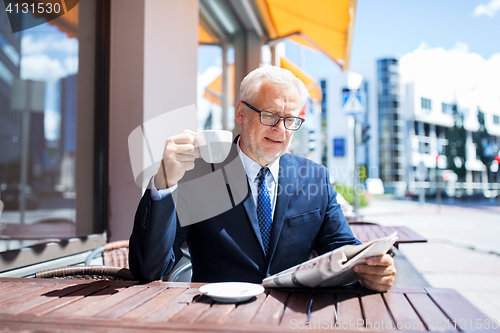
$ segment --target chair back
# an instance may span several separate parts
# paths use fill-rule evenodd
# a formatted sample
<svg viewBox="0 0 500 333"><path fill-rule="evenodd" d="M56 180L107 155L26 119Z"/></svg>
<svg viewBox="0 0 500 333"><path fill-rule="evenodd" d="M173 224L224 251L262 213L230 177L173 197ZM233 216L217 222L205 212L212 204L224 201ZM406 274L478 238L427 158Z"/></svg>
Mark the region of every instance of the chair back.
<svg viewBox="0 0 500 333"><path fill-rule="evenodd" d="M129 268L128 256L129 252L129 240L123 240L121 241L117 241L105 244L104 247L105 249L102 255L103 257L103 262L104 266L111 266L118 267Z"/></svg>
<svg viewBox="0 0 500 333"><path fill-rule="evenodd" d="M128 280L135 281L135 279L127 268L103 266L97 265L98 266L81 265L79 266L70 266L45 270L37 272L33 275L27 277L38 278L75 278L80 279L103 280Z"/></svg>
<svg viewBox="0 0 500 333"><path fill-rule="evenodd" d="M129 268L128 256L129 248L129 240L122 240L108 243L96 249L90 253L85 262L86 265L91 265L93 259L102 253L103 263L104 266L112 266L116 267Z"/></svg>

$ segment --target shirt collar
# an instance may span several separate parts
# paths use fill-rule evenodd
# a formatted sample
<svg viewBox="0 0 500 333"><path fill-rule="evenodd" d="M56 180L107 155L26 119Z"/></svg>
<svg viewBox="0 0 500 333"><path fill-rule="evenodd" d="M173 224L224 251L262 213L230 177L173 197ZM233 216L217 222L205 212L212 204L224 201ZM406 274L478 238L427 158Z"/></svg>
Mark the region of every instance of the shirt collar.
<svg viewBox="0 0 500 333"><path fill-rule="evenodd" d="M255 181L258 173L262 167L256 162L246 155L241 149L239 145L239 139L238 137L237 147L240 158L241 159L247 176L251 181ZM269 169L275 183L277 184L278 180L279 168L279 163L281 156L276 159L276 160L266 166L269 168Z"/></svg>

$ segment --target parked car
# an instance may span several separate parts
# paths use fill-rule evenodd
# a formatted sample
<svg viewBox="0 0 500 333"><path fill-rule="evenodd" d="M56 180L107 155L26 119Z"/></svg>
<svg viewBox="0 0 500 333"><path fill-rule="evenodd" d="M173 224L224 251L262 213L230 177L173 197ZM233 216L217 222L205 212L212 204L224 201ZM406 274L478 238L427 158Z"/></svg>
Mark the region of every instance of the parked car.
<svg viewBox="0 0 500 333"><path fill-rule="evenodd" d="M4 204L4 210L19 210L19 198L22 188L22 184L2 184L0 187L0 198ZM38 197L31 187L28 184L25 191L26 209L36 209L38 206Z"/></svg>

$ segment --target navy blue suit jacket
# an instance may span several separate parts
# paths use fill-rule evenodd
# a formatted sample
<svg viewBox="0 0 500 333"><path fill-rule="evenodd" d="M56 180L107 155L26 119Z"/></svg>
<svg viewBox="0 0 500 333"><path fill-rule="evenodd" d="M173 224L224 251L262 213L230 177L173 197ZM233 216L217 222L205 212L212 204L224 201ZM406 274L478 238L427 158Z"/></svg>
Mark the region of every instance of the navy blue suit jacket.
<svg viewBox="0 0 500 333"><path fill-rule="evenodd" d="M360 244L352 232L336 200L336 193L329 181L329 175L326 168L307 159L284 153L280 159L280 167L275 211L273 219L271 238L267 257L264 252L257 219L255 202L249 190L247 197L233 208L215 217L184 227L180 226L171 194L158 202L151 199L150 190L147 190L141 200L136 213L133 231L130 238L129 257L130 269L135 278L141 281L149 281L161 279L171 271L175 264L183 256L180 247L186 240L191 254L193 282L208 282L239 281L261 283L264 278L309 259L314 249L320 255L347 244ZM205 163L200 159L196 163Z"/></svg>

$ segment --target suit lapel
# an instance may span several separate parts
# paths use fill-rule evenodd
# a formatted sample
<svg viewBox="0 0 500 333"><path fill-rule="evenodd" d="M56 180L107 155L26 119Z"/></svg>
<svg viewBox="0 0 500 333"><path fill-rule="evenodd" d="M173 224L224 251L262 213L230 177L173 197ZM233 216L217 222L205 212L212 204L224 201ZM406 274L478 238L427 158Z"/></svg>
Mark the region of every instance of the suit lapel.
<svg viewBox="0 0 500 333"><path fill-rule="evenodd" d="M288 154L283 154L280 159L280 164L278 182L276 203L274 216L273 219L271 236L268 255L268 263L270 263L273 257L284 222L290 198L290 194L294 193L293 179L285 175L284 174L283 170L285 170L288 163ZM268 269L269 271L269 264Z"/></svg>

